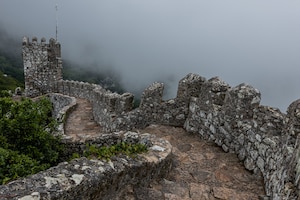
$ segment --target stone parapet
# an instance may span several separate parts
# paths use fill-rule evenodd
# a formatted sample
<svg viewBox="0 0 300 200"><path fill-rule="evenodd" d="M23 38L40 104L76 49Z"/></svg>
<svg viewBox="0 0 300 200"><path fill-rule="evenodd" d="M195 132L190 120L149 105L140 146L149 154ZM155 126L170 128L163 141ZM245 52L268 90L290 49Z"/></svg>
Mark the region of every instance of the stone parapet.
<svg viewBox="0 0 300 200"><path fill-rule="evenodd" d="M133 141L142 143L146 143L149 147L148 153L138 154L134 159L127 156L121 156L113 157L110 161L98 160L90 160L84 157L67 162L63 162L58 165L47 170L9 183L5 185L0 186L0 198L4 200L13 199L25 200L30 199L62 199L66 200L81 199L101 199L106 200L120 198L122 197L122 191L128 186L143 186L147 187L153 181L166 176L171 168L171 157L172 147L168 141L157 138L149 134L144 134L140 135L133 132L125 132L121 133L116 133L110 136L104 136L104 140L110 142L125 141L129 142ZM93 144L98 144L95 140Z"/></svg>
<svg viewBox="0 0 300 200"><path fill-rule="evenodd" d="M188 100L189 100L190 97L198 96L201 90L202 83L203 84L206 80L205 78L200 76L196 74L191 73L187 75L184 78L179 81L177 94L177 98Z"/></svg>
<svg viewBox="0 0 300 200"><path fill-rule="evenodd" d="M58 92L65 95L82 98L88 99L92 103L93 109L94 120L97 121L100 126L103 127L103 131L111 131L110 125L115 117L121 114L127 113L133 109L133 101L134 97L131 93L117 94L103 88L99 85L86 83L85 82L63 80L58 82Z"/></svg>
<svg viewBox="0 0 300 200"><path fill-rule="evenodd" d="M165 101L162 99L164 90L164 84L162 83L155 82L145 89L141 97L141 102L140 106L136 109L126 113L120 115L116 117L112 121L110 126L111 130L131 130L135 128L144 128L151 124L171 125L172 126L183 127L188 114L189 99L193 96L197 96L197 93L201 93L200 92L201 85L205 82L205 78L195 74L189 74L179 81L178 89L178 93L176 98Z"/></svg>
<svg viewBox="0 0 300 200"><path fill-rule="evenodd" d="M260 92L251 86L245 84L241 84L232 88L223 82L214 78L204 83L203 88L198 97L192 97L189 104L189 113L184 126L187 131L197 133L203 138L213 141L218 145L222 147L224 151L236 153L247 169L253 171L258 174L262 174L264 178L266 194L272 199L297 199L299 196L299 190L295 187L299 187L299 172L297 158L299 161L299 147L295 146L297 137L299 131L297 114L298 106L297 102L291 105L288 112L288 117L277 109L260 105ZM295 164L291 168L291 162Z"/></svg>
<svg viewBox="0 0 300 200"><path fill-rule="evenodd" d="M64 135L64 128L65 122L70 112L76 108L77 102L75 97L72 97L57 93L50 93L46 95L48 96L48 97L52 103L53 108L52 115L54 119L56 119L59 125L58 126L58 134L63 135Z"/></svg>

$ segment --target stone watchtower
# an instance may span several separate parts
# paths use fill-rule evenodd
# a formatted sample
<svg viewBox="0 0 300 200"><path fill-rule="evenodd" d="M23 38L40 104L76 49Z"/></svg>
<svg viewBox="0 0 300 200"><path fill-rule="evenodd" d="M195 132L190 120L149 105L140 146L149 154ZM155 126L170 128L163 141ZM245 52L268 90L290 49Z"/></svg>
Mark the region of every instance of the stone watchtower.
<svg viewBox="0 0 300 200"><path fill-rule="evenodd" d="M24 69L25 83L25 95L29 97L34 97L45 94L51 92L57 92L57 82L62 80L62 69L61 50L61 46L56 40L52 38L49 40L49 44L46 44L46 39L42 38L39 44L36 37L32 37L32 42L30 42L28 38L24 36L23 41L22 49Z"/></svg>

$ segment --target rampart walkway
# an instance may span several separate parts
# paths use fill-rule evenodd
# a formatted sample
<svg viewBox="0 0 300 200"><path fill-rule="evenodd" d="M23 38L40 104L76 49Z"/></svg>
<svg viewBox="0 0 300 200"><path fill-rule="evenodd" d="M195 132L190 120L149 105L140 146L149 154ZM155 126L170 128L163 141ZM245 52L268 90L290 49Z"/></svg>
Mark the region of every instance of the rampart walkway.
<svg viewBox="0 0 300 200"><path fill-rule="evenodd" d="M92 111L92 107L88 100L84 99L77 98L77 105L74 111L70 113L66 122L65 129L65 134L69 136L72 136L74 140L84 140L84 138L88 137L95 136L100 133L101 133L101 128L93 119Z"/></svg>
<svg viewBox="0 0 300 200"><path fill-rule="evenodd" d="M187 133L184 129L172 127L152 125L139 132L145 132L153 134L168 140L173 145L174 163L174 167L169 176L157 183L153 183L147 188L127 188L124 194L120 194L120 199L168 199L172 200L193 199L197 200L228 199L250 200L259 199L259 196L264 194L262 178L257 176L246 170L235 154L225 153L213 143L201 140L198 136ZM70 115L66 124L66 134L74 137L74 139L84 139L87 135L91 136L101 132L101 128L92 120L91 116L92 108L87 100L77 99L78 106Z"/></svg>

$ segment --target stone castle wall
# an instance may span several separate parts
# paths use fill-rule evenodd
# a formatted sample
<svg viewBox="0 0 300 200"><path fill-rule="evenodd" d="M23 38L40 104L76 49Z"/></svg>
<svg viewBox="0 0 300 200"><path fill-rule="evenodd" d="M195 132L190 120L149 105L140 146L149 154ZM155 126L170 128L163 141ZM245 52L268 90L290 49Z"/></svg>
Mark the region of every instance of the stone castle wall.
<svg viewBox="0 0 300 200"><path fill-rule="evenodd" d="M67 80L45 81L46 88L35 93L48 91L57 92L65 95L87 99L92 103L94 119L100 124L104 132L110 132L124 130L132 130L145 127L150 124L159 124L183 127L189 132L197 133L202 138L213 141L227 152L235 152L246 168L264 177L266 194L272 199L295 199L300 198L300 133L300 100L294 102L289 106L287 114L283 114L278 109L260 105L261 93L251 86L243 84L233 87L216 77L208 80L196 74L189 74L179 82L176 98L165 101L162 100L164 86L163 83L154 83L144 90L141 99L141 105L133 110L133 95L129 93L121 94L113 93L104 89L99 85ZM39 52L33 51L33 54Z"/></svg>
<svg viewBox="0 0 300 200"><path fill-rule="evenodd" d="M25 82L25 95L30 97L34 97L51 92L55 92L57 89L57 82L62 79L62 72L61 47L59 43L56 40L52 39L49 40L49 44L47 44L45 38L42 38L40 44L35 36L31 41L26 37L24 37L22 50L24 70Z"/></svg>
<svg viewBox="0 0 300 200"><path fill-rule="evenodd" d="M164 85L163 83L154 83L147 88L145 90L142 95L140 105L137 109L133 109L134 96L130 93L119 94L106 90L99 85L75 81L62 80L57 82L58 88L58 93L79 98L83 98L87 99L92 103L94 120L102 127L104 132L108 132L124 130L131 130L135 128L143 128L148 125L157 123L167 125L183 127L183 126L188 115L188 108L190 96L188 95L196 95L199 91L201 85L204 80L200 77L193 74L190 74L179 83L178 93L176 98L165 101L162 100Z"/></svg>
<svg viewBox="0 0 300 200"><path fill-rule="evenodd" d="M104 132L112 131L110 126L115 117L128 112L133 109L133 104L134 96L129 93L119 94L106 90L99 85L81 82L75 81L62 80L58 82L58 90L57 92L62 94L79 98L83 98L87 99L92 103L93 109L94 120L102 127Z"/></svg>
<svg viewBox="0 0 300 200"><path fill-rule="evenodd" d="M97 85L72 81L62 81L58 84L60 93L72 96L89 99L93 105L95 120L103 127L103 131L107 132L125 130L131 130L145 127L150 124L159 124L183 127L189 132L197 133L202 138L213 141L227 152L232 152L236 153L247 169L264 177L266 194L273 199L295 199L299 198L300 156L299 144L300 120L300 101L296 101L290 105L287 114L283 114L277 109L271 107L260 105L261 93L250 85L243 84L233 87L216 77L208 80L196 74L189 74L179 82L177 97L166 101L162 100L164 86L163 83L152 83L142 94L140 107L132 110L133 95L129 93L121 95L107 91Z"/></svg>
<svg viewBox="0 0 300 200"><path fill-rule="evenodd" d="M273 199L297 199L299 188L296 182L296 176L292 173L296 168L290 167L290 163L297 157L292 158L295 153L297 148L291 133L289 130L295 123L286 123L291 120L295 121L299 121L290 115L295 112L295 108L290 108L287 115L283 114L277 109L260 105L260 95L259 91L249 85L241 84L232 88L218 78L213 78L204 83L202 90L198 97L191 98L189 109L189 115L184 126L187 131L197 133L204 138L213 141L218 145L222 147L224 151L236 153L247 169L263 175L266 194Z"/></svg>

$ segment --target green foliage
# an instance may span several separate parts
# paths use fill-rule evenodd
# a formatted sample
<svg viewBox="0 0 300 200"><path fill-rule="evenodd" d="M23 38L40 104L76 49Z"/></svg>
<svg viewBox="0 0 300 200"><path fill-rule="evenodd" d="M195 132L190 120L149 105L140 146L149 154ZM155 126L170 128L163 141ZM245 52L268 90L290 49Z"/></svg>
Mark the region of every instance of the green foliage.
<svg viewBox="0 0 300 200"><path fill-rule="evenodd" d="M62 150L62 146L60 142L60 138L52 135L51 133L56 130L57 124L55 120L51 117L52 105L48 99L42 98L38 101L34 102L29 99L23 99L19 102L14 101L10 98L5 97L0 99L0 144L2 148L0 152L0 162L4 160L6 164L0 164L0 183L23 176L31 174L50 166L57 164L59 154Z"/></svg>
<svg viewBox="0 0 300 200"><path fill-rule="evenodd" d="M23 67L22 60L21 56L18 57L14 55L10 54L11 55L6 55L2 52L0 52L0 71L8 75L16 80L17 80L18 84L25 81L24 80Z"/></svg>
<svg viewBox="0 0 300 200"><path fill-rule="evenodd" d="M79 153L73 153L70 159L68 160L74 160L72 159L80 158L81 157Z"/></svg>
<svg viewBox="0 0 300 200"><path fill-rule="evenodd" d="M90 158L94 158L93 157L100 159L110 160L111 157L122 154L125 155L129 156L133 156L139 153L147 152L147 148L145 145L137 143L138 144L134 144L123 142L121 142L114 145L110 146L97 147L96 145L87 145L87 149L84 151L83 156Z"/></svg>
<svg viewBox="0 0 300 200"><path fill-rule="evenodd" d="M10 149L5 149L0 147L0 184L4 184L11 180L28 175L29 174L33 174L46 169L51 165L48 164L41 164L36 160L24 154L20 154L16 151L8 150Z"/></svg>
<svg viewBox="0 0 300 200"><path fill-rule="evenodd" d="M6 90L0 90L0 98L5 97L12 97L12 95L10 91Z"/></svg>
<svg viewBox="0 0 300 200"><path fill-rule="evenodd" d="M10 90L14 91L16 87L21 87L24 85L12 77L8 75L4 75L0 70L0 91L5 90Z"/></svg>

